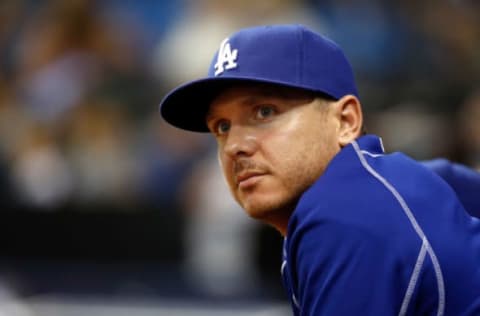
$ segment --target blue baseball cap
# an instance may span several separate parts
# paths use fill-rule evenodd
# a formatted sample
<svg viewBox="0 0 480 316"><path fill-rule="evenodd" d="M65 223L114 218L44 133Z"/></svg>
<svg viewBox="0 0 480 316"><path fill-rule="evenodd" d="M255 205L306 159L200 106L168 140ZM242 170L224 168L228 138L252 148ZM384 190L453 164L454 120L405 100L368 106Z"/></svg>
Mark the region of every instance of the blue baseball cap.
<svg viewBox="0 0 480 316"><path fill-rule="evenodd" d="M266 83L302 89L325 94L335 99L351 94L358 97L352 67L339 46L329 39L301 25L268 25L242 29L221 42L220 47L215 54L211 63L206 77L186 83L173 90L165 96L160 105L160 111L163 118L172 125L185 130L200 132L209 132L205 119L211 101L224 89L238 82L251 82Z"/></svg>

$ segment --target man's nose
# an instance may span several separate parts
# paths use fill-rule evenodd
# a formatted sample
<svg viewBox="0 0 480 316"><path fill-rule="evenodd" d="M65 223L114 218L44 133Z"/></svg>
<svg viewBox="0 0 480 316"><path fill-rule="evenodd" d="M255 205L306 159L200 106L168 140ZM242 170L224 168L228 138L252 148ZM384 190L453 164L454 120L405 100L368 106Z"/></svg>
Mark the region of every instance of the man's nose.
<svg viewBox="0 0 480 316"><path fill-rule="evenodd" d="M231 127L228 134L224 148L225 153L229 156L233 158L237 158L240 156L251 156L255 151L257 147L258 142L257 137L254 133L249 127L238 125Z"/></svg>

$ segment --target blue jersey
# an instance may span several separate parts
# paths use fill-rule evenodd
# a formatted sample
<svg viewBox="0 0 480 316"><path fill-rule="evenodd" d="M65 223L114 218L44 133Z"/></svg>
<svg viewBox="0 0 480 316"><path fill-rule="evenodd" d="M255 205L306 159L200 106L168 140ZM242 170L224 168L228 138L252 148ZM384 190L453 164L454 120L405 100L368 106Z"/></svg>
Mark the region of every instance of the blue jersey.
<svg viewBox="0 0 480 316"><path fill-rule="evenodd" d="M423 164L438 174L453 188L467 212L473 216L480 217L480 173L460 164L452 163L445 159L437 159L429 161L424 161Z"/></svg>
<svg viewBox="0 0 480 316"><path fill-rule="evenodd" d="M372 135L367 135L346 146L332 159L324 173L302 196L289 221L283 252L282 275L295 315L336 315L480 315L480 219L469 216L452 189L443 179L423 165L400 153L385 154L380 139Z"/></svg>

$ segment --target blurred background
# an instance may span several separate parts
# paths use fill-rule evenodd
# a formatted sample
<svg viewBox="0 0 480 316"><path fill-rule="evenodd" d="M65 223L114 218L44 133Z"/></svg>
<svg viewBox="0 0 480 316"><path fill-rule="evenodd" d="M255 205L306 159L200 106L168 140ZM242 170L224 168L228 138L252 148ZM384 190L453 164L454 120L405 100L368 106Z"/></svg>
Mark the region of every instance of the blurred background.
<svg viewBox="0 0 480 316"><path fill-rule="evenodd" d="M0 4L0 315L289 315L288 303L282 289L280 276L281 238L276 232L247 218L230 197L217 166L214 143L208 135L184 132L165 125L158 115L158 104L167 91L180 83L204 75L221 40L240 27L276 23L302 23L332 38L342 46L354 67L369 131L383 137L387 151L401 150L420 160L442 157L480 169L480 2L473 0L380 1L376 0L297 1L281 0L136 0L72 1L2 0Z"/></svg>

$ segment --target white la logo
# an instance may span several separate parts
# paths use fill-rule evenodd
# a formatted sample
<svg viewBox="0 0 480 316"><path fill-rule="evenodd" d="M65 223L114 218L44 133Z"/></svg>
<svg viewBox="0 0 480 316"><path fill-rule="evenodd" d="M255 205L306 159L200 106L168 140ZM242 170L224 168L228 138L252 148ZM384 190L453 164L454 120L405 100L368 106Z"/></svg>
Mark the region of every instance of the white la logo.
<svg viewBox="0 0 480 316"><path fill-rule="evenodd" d="M233 69L237 67L237 63L235 62L238 56L238 50L236 49L232 51L230 46L229 39L227 38L221 43L217 58L217 62L214 66L215 70L215 76L222 74L225 69L230 70L228 69Z"/></svg>

